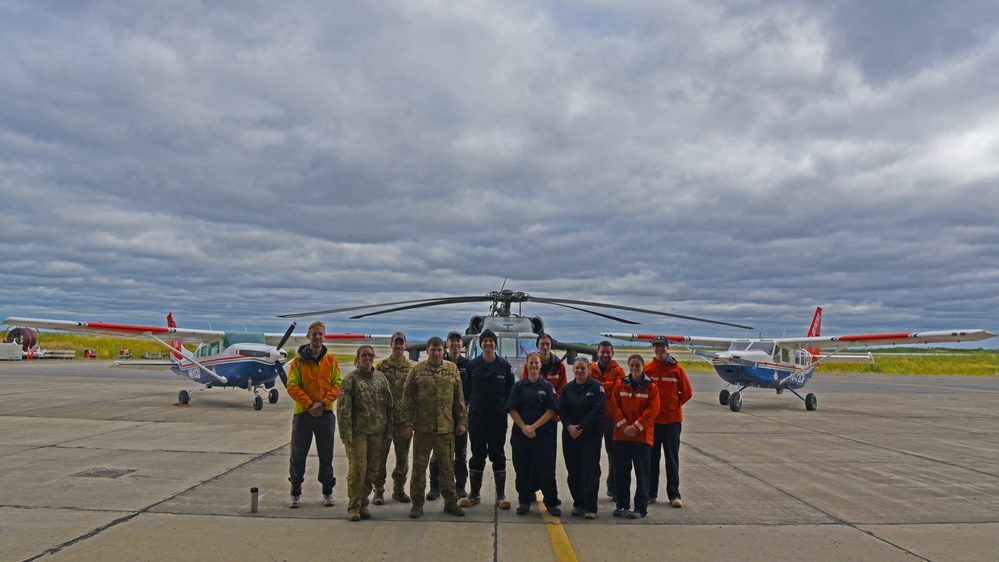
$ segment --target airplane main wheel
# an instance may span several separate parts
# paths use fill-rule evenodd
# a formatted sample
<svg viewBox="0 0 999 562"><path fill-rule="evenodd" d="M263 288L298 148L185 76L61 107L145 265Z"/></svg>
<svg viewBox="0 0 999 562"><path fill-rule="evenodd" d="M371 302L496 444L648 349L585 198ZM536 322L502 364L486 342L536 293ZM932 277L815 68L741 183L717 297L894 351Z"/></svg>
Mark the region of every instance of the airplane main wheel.
<svg viewBox="0 0 999 562"><path fill-rule="evenodd" d="M730 399L730 393L726 388L720 391L719 397L719 401L722 406L729 405Z"/></svg>
<svg viewBox="0 0 999 562"><path fill-rule="evenodd" d="M740 412L742 405L742 400L740 392L736 392L731 394L728 404L732 412Z"/></svg>
<svg viewBox="0 0 999 562"><path fill-rule="evenodd" d="M189 404L190 400L190 396L189 392L185 390L180 390L178 397L178 402L181 404Z"/></svg>
<svg viewBox="0 0 999 562"><path fill-rule="evenodd" d="M255 396L254 398L253 405L254 410L261 410L263 407L263 398L259 396Z"/></svg>
<svg viewBox="0 0 999 562"><path fill-rule="evenodd" d="M814 393L810 393L806 395L805 402L806 410L813 411L817 409L817 398Z"/></svg>
<svg viewBox="0 0 999 562"><path fill-rule="evenodd" d="M277 402L279 398L279 393L277 389L271 389L268 394L268 399L269 403L273 404Z"/></svg>

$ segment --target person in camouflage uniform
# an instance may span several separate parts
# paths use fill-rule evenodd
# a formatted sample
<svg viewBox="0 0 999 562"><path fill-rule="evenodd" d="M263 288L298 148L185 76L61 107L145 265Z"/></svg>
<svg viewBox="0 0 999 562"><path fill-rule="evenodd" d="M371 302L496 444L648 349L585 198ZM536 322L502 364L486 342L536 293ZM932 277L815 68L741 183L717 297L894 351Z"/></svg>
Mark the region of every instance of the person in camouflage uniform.
<svg viewBox="0 0 999 562"><path fill-rule="evenodd" d="M377 466L377 472L373 480L374 497L372 503L379 505L384 504L384 489L387 473L387 462L390 448L394 447L396 463L392 473L393 487L392 498L402 503L409 503L412 499L404 492L409 466L410 438L403 435L399 417L401 413L401 404L405 382L410 370L415 363L406 358L406 336L401 332L395 332L390 339L392 351L391 355L375 364L375 369L383 374L388 380L393 398L395 417L393 421L393 432L391 437L383 441Z"/></svg>
<svg viewBox="0 0 999 562"><path fill-rule="evenodd" d="M410 481L410 492L413 503L409 516L414 519L422 516L428 463L432 452L442 459L453 459L455 436L464 434L467 427L467 415L460 376L456 364L443 361L444 343L439 337L432 337L427 343L427 360L419 362L410 370L404 390L400 417L404 435L413 438L413 469ZM457 504L453 463L442 462L440 476L441 494L445 501L444 512L462 517L465 511Z"/></svg>
<svg viewBox="0 0 999 562"><path fill-rule="evenodd" d="M347 511L350 522L372 517L367 509L373 478L377 470L383 441L391 438L393 423L393 402L388 380L383 374L373 368L375 354L371 345L363 345L358 348L355 363L357 367L343 378L341 386L343 393L338 401L339 431L340 438L346 449L348 461L348 472L347 476L348 498Z"/></svg>

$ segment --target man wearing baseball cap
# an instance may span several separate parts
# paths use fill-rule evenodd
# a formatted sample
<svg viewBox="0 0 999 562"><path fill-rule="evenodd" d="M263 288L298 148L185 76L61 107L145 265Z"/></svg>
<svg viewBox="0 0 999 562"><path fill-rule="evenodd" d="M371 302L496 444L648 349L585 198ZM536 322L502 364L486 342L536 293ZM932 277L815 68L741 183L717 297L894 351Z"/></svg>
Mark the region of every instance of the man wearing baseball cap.
<svg viewBox="0 0 999 562"><path fill-rule="evenodd" d="M378 468L372 482L374 491L373 505L382 505L384 501L384 491L387 475L387 461L390 449L394 447L396 463L392 473L393 487L392 498L401 503L410 503L411 499L405 491L405 486L409 469L409 461L411 438L405 435L401 421L402 408L398 406L402 404L404 386L410 370L415 363L406 358L406 337L403 332L397 331L391 335L390 343L392 351L390 356L380 361L375 365L375 369L383 373L388 380L394 405L393 412L393 438L383 440Z"/></svg>
<svg viewBox="0 0 999 562"><path fill-rule="evenodd" d="M682 421L682 405L692 397L691 385L685 371L669 353L669 342L666 336L658 335L652 341L654 359L645 366L644 372L653 382L659 390L660 409L654 425L654 440L651 455L649 486L649 503L656 503L659 489L660 463L660 453L665 451L666 481L667 496L671 506L677 508L683 507L679 487L679 452Z"/></svg>

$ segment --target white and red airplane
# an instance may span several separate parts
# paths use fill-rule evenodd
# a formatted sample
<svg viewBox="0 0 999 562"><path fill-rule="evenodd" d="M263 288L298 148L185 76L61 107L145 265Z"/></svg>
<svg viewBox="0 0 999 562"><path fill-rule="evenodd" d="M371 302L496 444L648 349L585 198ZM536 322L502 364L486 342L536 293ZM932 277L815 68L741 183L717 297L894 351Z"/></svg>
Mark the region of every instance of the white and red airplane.
<svg viewBox="0 0 999 562"><path fill-rule="evenodd" d="M817 306L808 334L804 337L753 339L749 338L727 338L669 335L664 336L671 342L688 348L695 354L710 362L719 376L730 386L738 387L734 392L724 389L720 392L719 401L723 406L727 404L734 413L740 411L742 406L741 392L749 387L775 389L778 395L787 389L805 402L808 411L817 409L817 398L812 392L803 397L796 391L807 384L817 365L823 362L873 362L872 354L848 355L839 352L853 347L981 341L996 336L986 330L970 329L897 333L820 336L822 308ZM650 341L659 334L602 333L601 336L628 341ZM728 349L721 352L712 352L693 348L693 346Z"/></svg>
<svg viewBox="0 0 999 562"><path fill-rule="evenodd" d="M294 335L295 322L284 334L276 333L231 332L212 330L179 328L169 313L166 326L153 326L14 317L4 319L3 324L48 330L155 340L170 349L170 361L154 362L132 361L115 363L115 365L142 368L169 368L177 374L202 385L191 390L180 390L178 397L179 404L189 404L191 392L216 387L232 387L252 391L254 410L262 409L264 401L259 391L267 390L268 402L276 403L281 393L275 388L277 379L286 380L284 364L287 359L286 344L299 345L309 343L306 334ZM390 335L335 334L328 333L324 336L327 342L349 343L354 342L388 342ZM182 342L198 343L193 352L183 347Z"/></svg>

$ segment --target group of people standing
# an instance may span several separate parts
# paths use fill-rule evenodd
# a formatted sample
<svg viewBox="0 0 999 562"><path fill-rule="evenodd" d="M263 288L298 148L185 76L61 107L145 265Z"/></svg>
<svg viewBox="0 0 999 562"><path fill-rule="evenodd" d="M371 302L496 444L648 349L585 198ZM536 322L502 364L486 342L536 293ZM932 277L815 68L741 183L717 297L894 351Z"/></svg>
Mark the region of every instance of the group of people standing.
<svg viewBox="0 0 999 562"><path fill-rule="evenodd" d="M668 353L668 339L660 335L652 341L655 357L647 366L639 354L628 358L628 374L613 360L613 345L605 340L598 345L597 363L579 357L572 366L572 379L567 378L565 365L551 350L555 341L544 333L537 338L538 353L529 354L519 380L515 380L511 364L496 353L497 335L488 328L478 335L481 354L470 360L461 356L462 334L452 331L445 341L435 336L427 341L427 359L416 363L405 357L406 337L400 331L391 336L392 355L376 363L374 351L368 344L358 347L354 370L341 378L338 362L322 346L326 325L315 321L309 328L309 344L302 346L288 373L288 393L296 402L292 427L290 507L299 507L306 457L315 436L324 505L333 505L332 436L339 416L339 434L348 455L348 520L370 519L368 504L384 504L387 457L394 447L396 462L392 475L392 500L412 504L409 517L420 518L425 502L443 498L445 513L460 516L480 502L487 460L491 465L497 507L505 510L513 507L506 495L506 442L510 418L515 425L510 435L519 515L527 515L539 489L548 514L561 516L555 472L560 421L562 448L574 516L596 518L601 470L601 441L605 445L608 461L607 493L616 503L614 515L640 519L658 498L660 454L666 452L666 493L671 506L681 507L678 454L683 405L691 396L690 382L681 366ZM634 505L630 493L632 472L635 476ZM412 447L408 495L405 489ZM430 490L425 490L428 464L430 471Z"/></svg>

